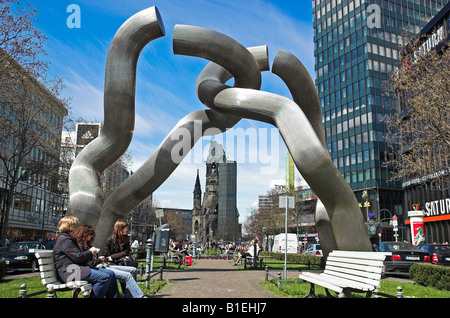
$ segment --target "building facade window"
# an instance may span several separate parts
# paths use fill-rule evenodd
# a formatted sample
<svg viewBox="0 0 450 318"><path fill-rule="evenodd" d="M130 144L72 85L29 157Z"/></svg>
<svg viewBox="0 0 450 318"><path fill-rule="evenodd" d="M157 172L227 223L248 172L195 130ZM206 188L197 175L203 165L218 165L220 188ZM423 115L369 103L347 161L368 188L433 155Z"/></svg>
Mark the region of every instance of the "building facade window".
<svg viewBox="0 0 450 318"><path fill-rule="evenodd" d="M384 138L385 130L383 117L391 101L383 99L383 83L399 63L398 45L403 43L402 35L406 27L412 34L421 29L444 4L442 0L419 1L409 0L372 1L381 7L381 27L372 29L367 23L368 15L367 6L373 2L361 0L314 0L313 4L316 68L316 79L322 111L326 140L331 157L345 177L359 200L364 189L378 187L379 191L393 192L388 203L382 206L373 208L393 210L401 205L401 184L390 182L390 172L382 167L386 145ZM374 191L369 191L372 197Z"/></svg>

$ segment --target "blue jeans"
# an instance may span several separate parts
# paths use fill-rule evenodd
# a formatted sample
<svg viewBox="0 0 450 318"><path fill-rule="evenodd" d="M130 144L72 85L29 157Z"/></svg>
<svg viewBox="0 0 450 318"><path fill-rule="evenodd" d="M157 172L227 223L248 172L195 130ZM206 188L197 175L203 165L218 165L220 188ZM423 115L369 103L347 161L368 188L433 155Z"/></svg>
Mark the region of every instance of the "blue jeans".
<svg viewBox="0 0 450 318"><path fill-rule="evenodd" d="M108 270L104 269L95 269L91 268L91 274L87 277L87 281L92 284L91 298L119 298L120 295L116 281L116 277L113 271Z"/></svg>
<svg viewBox="0 0 450 318"><path fill-rule="evenodd" d="M114 272L116 277L120 281L125 298L141 298L145 296L144 294L138 285L136 281L137 273L137 269L134 267L126 266L112 265L108 265L107 269L108 269Z"/></svg>

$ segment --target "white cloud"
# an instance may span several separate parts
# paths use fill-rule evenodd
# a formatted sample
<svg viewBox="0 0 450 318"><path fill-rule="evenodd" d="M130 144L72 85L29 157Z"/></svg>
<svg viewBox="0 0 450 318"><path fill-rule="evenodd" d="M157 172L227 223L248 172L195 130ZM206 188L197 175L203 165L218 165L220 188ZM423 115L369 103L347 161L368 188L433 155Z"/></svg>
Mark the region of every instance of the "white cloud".
<svg viewBox="0 0 450 318"><path fill-rule="evenodd" d="M66 87L65 94L67 96L72 96L72 101L71 105L73 114L77 118L81 116L89 121L102 121L104 116L103 105L103 91L96 87L77 73L72 71L72 76L68 79L65 80Z"/></svg>

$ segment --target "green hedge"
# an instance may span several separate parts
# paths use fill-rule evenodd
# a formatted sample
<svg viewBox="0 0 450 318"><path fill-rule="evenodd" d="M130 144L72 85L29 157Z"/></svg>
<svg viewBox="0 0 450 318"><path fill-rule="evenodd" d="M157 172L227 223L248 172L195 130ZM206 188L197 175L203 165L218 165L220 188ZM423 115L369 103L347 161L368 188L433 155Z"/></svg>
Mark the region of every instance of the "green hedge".
<svg viewBox="0 0 450 318"><path fill-rule="evenodd" d="M208 256L221 256L223 254L221 250L216 248L209 248L211 249L206 249L206 250L201 253Z"/></svg>
<svg viewBox="0 0 450 318"><path fill-rule="evenodd" d="M313 265L323 265L323 257L321 256L309 255L293 254L289 254L288 252L286 261L290 263L304 264L308 264L308 262ZM260 255L270 256L272 258L279 260L284 260L285 254L283 253L265 252L261 252Z"/></svg>
<svg viewBox="0 0 450 318"><path fill-rule="evenodd" d="M424 286L430 286L438 289L450 291L450 267L448 267L431 264L416 263L411 266L409 273L412 279L417 283Z"/></svg>
<svg viewBox="0 0 450 318"><path fill-rule="evenodd" d="M145 250L140 250L136 252L132 252L129 254L136 254L138 255L138 259L145 259L147 255L147 251Z"/></svg>

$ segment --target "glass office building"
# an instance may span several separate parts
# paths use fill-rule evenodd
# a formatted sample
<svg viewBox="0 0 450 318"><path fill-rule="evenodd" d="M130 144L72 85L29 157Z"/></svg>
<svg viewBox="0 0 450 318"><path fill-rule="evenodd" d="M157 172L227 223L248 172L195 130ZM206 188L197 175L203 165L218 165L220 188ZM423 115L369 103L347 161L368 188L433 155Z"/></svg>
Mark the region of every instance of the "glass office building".
<svg viewBox="0 0 450 318"><path fill-rule="evenodd" d="M384 139L386 130L383 118L393 101L384 94L384 83L399 64L399 45L403 44L402 34L416 35L449 0L312 0L316 67L316 83L322 108L323 124L325 130L328 149L336 166L349 183L361 205L363 215L370 213L377 215L379 220L388 219L395 215L402 219L402 188L400 182L390 182L391 172L382 165L387 155L387 144ZM366 200L362 195L365 190L368 196Z"/></svg>

